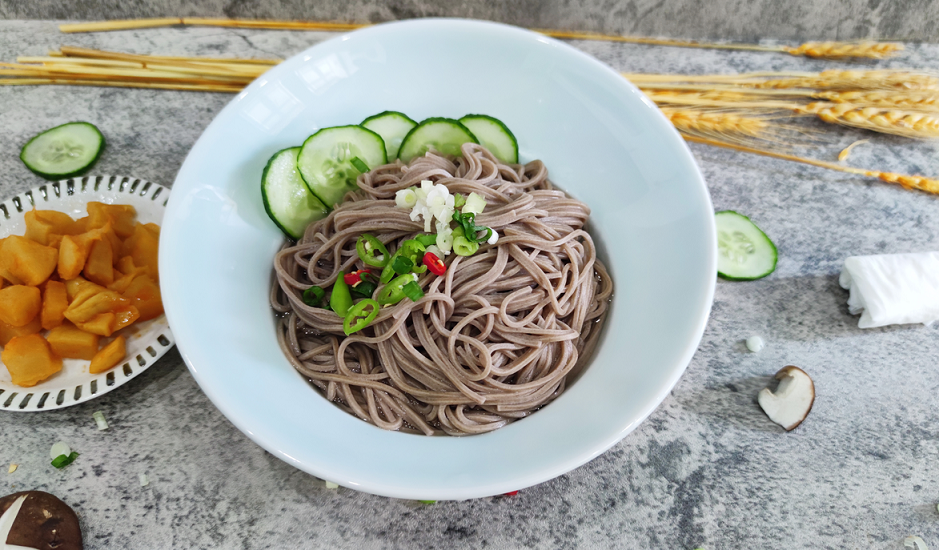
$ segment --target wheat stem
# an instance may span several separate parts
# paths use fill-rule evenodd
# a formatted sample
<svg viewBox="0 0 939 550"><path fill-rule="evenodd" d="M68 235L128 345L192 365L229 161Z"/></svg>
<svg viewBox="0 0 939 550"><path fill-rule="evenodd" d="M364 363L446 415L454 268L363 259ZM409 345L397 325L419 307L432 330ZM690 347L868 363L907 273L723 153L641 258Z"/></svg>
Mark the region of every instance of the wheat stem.
<svg viewBox="0 0 939 550"><path fill-rule="evenodd" d="M54 78L0 78L0 86L37 85L64 85L150 89L212 92L235 93L241 91L242 85L165 83L107 80L97 80Z"/></svg>
<svg viewBox="0 0 939 550"><path fill-rule="evenodd" d="M784 46L766 46L750 44L705 42L629 36L591 32L550 29L530 29L536 32L556 38L586 40L622 42L649 45L713 49L788 53L792 55L831 59L864 58L882 59L903 50L902 44L896 43L861 42L808 42L796 47ZM347 31L369 26L368 24L312 21L284 21L206 18L162 18L158 19L126 20L65 24L60 25L60 32L67 33L108 31L171 26L177 25L284 30Z"/></svg>
<svg viewBox="0 0 939 550"><path fill-rule="evenodd" d="M150 19L118 20L111 21L59 24L59 30L63 33L96 32L163 27L177 25L181 25L184 21L180 18L154 18Z"/></svg>
<svg viewBox="0 0 939 550"><path fill-rule="evenodd" d="M689 141L727 148L744 152L811 165L832 170L881 179L883 181L900 185L906 189L917 189L928 193L939 194L939 180L931 178L856 168L779 152L723 141L686 134L682 134L684 138Z"/></svg>
<svg viewBox="0 0 939 550"><path fill-rule="evenodd" d="M700 107L727 108L761 110L793 110L802 106L797 103L781 101L752 101L753 97L744 93L736 94L732 92L671 92L661 92L643 89L644 93L652 100L658 104L667 103L667 104Z"/></svg>

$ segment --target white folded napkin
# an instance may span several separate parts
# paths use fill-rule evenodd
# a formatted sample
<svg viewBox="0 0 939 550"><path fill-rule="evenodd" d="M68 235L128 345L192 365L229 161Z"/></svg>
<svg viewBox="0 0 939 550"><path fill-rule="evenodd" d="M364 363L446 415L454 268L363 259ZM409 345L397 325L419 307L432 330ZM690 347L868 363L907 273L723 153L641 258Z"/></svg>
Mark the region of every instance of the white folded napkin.
<svg viewBox="0 0 939 550"><path fill-rule="evenodd" d="M839 280L841 287L851 290L848 301L849 311L853 314L862 313L858 326L863 329L895 324L920 323L928 324L939 319L939 252L917 253L847 257Z"/></svg>

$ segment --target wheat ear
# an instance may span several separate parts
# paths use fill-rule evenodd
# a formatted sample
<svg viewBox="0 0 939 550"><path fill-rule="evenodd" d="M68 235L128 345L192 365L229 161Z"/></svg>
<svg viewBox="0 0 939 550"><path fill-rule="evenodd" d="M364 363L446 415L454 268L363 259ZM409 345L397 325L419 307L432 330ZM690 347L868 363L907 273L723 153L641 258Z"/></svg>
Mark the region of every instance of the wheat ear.
<svg viewBox="0 0 939 550"><path fill-rule="evenodd" d="M836 103L848 103L856 105L892 107L919 110L935 110L939 105L939 91L931 91L925 90L923 91L826 91L814 93L812 97Z"/></svg>
<svg viewBox="0 0 939 550"><path fill-rule="evenodd" d="M862 58L883 59L891 56L905 48L899 43L881 42L809 42L796 47L782 47L783 51L795 55L800 55L815 58L833 59Z"/></svg>
<svg viewBox="0 0 939 550"><path fill-rule="evenodd" d="M926 113L921 112L886 109L879 107L863 107L851 104L820 102L815 102L796 110L802 114L813 114L825 122L919 139L932 139L939 138L939 117Z"/></svg>
<svg viewBox="0 0 939 550"><path fill-rule="evenodd" d="M707 111L662 107L660 109L676 128L682 131L696 135L725 136L743 136L753 138L765 138L770 128L770 123L762 118L742 115L737 113L714 111Z"/></svg>

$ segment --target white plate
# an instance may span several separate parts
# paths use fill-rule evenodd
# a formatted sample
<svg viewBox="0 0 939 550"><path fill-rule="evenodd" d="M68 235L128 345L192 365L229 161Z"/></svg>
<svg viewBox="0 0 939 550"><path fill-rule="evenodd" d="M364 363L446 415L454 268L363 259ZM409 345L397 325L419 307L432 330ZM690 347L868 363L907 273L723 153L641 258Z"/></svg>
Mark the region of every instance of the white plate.
<svg viewBox="0 0 939 550"><path fill-rule="evenodd" d="M174 341L164 314L152 320L132 325L127 331L127 355L124 363L104 373L92 374L88 372L90 361L64 358L62 371L43 382L28 388L13 385L8 371L0 365L0 410L19 412L35 412L61 408L84 402L112 391L138 375L154 363L172 347ZM92 200L112 204L130 204L136 208L138 222L161 224L169 195L169 189L147 181L135 178L105 175L80 177L42 185L8 200L0 205L0 238L25 234L25 212L35 207L42 210L54 210L66 213L76 219L87 215L86 204Z"/></svg>
<svg viewBox="0 0 939 550"><path fill-rule="evenodd" d="M684 142L651 102L609 67L563 43L514 27L473 21L424 19L373 26L317 45L270 70L237 96L216 118L193 147L177 177L165 217L160 254L164 303L182 355L203 391L235 425L265 449L302 470L351 488L399 498L461 499L498 494L530 486L569 471L613 446L652 412L679 379L700 341L713 297L716 274L716 239L712 208L706 186ZM458 117L472 112L501 118L518 138L522 160L544 159L553 181L592 207L591 227L617 286L609 319L594 362L563 396L530 417L488 434L466 437L429 437L384 431L350 416L325 400L293 370L278 348L268 296L273 256L283 237L265 213L260 196L260 175L270 155L282 148L298 145L317 128L355 123L384 110L399 110L418 120L432 116Z"/></svg>

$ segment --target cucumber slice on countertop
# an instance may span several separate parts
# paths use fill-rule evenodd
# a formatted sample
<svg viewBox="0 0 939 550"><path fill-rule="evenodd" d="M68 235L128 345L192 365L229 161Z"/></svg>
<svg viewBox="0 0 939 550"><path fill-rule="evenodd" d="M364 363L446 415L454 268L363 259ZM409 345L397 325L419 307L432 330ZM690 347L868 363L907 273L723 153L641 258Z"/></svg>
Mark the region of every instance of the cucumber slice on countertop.
<svg viewBox="0 0 939 550"><path fill-rule="evenodd" d="M300 175L297 166L297 160L301 147L294 147L279 151L271 157L262 174L261 189L264 207L269 216L282 231L293 239L301 238L307 226L312 222L322 219L328 215L329 210L309 189Z"/></svg>
<svg viewBox="0 0 939 550"><path fill-rule="evenodd" d="M85 122L71 122L47 130L33 137L21 150L20 158L29 169L38 175L47 179L56 180L76 175L88 168L96 161L104 147L105 141L100 131L92 124Z"/></svg>
<svg viewBox="0 0 939 550"><path fill-rule="evenodd" d="M518 144L514 135L503 122L487 115L469 114L458 120L470 130L483 146L487 148L496 158L507 164L518 164Z"/></svg>
<svg viewBox="0 0 939 550"><path fill-rule="evenodd" d="M403 162L407 163L431 150L444 155L455 156L461 156L461 145L468 142L479 143L475 135L461 123L457 120L445 118L427 118L411 130L405 137L398 152L398 156Z"/></svg>
<svg viewBox="0 0 939 550"><path fill-rule="evenodd" d="M416 122L402 113L395 111L385 111L376 115L366 118L360 125L379 134L382 138L385 144L387 159L391 161L397 158L400 146L404 138L410 130L417 126Z"/></svg>
<svg viewBox="0 0 939 550"><path fill-rule="evenodd" d="M718 239L718 275L728 280L751 280L765 277L774 271L777 263L777 249L771 240L747 217L732 211L716 212L715 217Z"/></svg>
<svg viewBox="0 0 939 550"><path fill-rule="evenodd" d="M305 141L298 156L297 165L300 173L310 190L330 208L341 201L344 195L349 191L357 189L356 180L361 171L353 164L352 159L357 158L371 169L387 163L387 159L384 142L379 134L357 125L324 128L316 132Z"/></svg>

